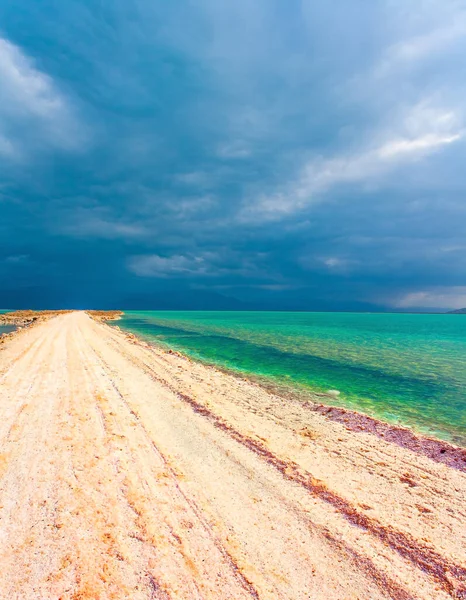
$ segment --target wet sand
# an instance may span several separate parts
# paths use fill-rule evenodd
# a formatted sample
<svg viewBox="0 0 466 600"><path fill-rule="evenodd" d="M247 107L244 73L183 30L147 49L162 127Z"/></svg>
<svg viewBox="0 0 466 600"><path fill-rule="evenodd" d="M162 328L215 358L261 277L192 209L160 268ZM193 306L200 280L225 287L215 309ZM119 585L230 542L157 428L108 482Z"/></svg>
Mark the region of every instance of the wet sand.
<svg viewBox="0 0 466 600"><path fill-rule="evenodd" d="M82 313L67 313L42 321L9 337L0 347L0 599L243 599L423 599L466 598L466 479L460 450L415 437L413 445L348 415L281 398L257 385L151 346Z"/></svg>

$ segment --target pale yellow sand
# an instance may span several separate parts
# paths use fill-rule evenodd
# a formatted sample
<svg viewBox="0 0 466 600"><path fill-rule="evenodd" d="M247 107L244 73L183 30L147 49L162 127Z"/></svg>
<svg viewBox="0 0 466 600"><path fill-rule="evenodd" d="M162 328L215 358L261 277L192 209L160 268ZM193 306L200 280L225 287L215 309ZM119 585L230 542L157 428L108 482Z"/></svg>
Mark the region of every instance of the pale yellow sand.
<svg viewBox="0 0 466 600"><path fill-rule="evenodd" d="M234 599L421 599L466 598L466 475L363 432L355 433L294 401L284 401L253 384L140 343L80 312L59 316L21 332L0 347L0 599Z"/></svg>

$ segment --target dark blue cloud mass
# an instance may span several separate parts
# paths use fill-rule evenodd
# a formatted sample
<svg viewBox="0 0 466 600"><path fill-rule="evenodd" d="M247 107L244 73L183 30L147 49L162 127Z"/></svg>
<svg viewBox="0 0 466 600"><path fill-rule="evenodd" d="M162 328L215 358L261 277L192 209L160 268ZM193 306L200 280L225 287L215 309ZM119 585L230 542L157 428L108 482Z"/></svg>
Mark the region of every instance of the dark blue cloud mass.
<svg viewBox="0 0 466 600"><path fill-rule="evenodd" d="M152 2L145 0L13 0L0 3L0 306L41 306L178 308L183 307L318 309L440 309L466 306L466 112L466 6L456 0L325 1L219 0Z"/></svg>

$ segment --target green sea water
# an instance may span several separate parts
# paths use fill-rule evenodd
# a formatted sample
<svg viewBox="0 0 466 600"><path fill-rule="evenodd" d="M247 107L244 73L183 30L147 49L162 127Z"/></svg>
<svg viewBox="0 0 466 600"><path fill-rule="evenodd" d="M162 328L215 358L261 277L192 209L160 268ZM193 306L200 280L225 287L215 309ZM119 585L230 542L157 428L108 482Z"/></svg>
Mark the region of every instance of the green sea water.
<svg viewBox="0 0 466 600"><path fill-rule="evenodd" d="M176 349L196 359L266 381L281 390L293 391L303 396L312 392L340 391L339 397L321 400L330 404L345 406L385 420L409 426L416 430L466 446L466 316L453 315L259 312L162 312L126 312L122 320L116 323L122 328L137 334L152 342Z"/></svg>

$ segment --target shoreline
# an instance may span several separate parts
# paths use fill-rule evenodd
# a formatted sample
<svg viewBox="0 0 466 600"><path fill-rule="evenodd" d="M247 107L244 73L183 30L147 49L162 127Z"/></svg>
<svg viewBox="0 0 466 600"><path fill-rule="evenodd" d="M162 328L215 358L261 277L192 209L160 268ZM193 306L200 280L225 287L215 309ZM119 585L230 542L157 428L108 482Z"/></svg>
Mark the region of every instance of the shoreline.
<svg viewBox="0 0 466 600"><path fill-rule="evenodd" d="M412 450L351 423L347 412L341 413L343 423L326 413L331 407L308 406L297 400L286 401L254 382L206 366L172 350L162 350L131 334L78 311L39 321L13 335L0 349L0 519L2 523L0 588L9 597L86 598L169 599L302 600L340 600L354 597L375 600L448 600L466 595L466 475L462 470Z"/></svg>
<svg viewBox="0 0 466 600"><path fill-rule="evenodd" d="M318 391L295 389L287 390L267 378L245 373L193 357L169 346L168 344L146 340L143 336L121 328L117 325L109 325L112 329L116 329L131 340L136 339L143 346L147 344L157 350L178 356L186 360L195 362L205 367L250 383L285 400L295 402L305 406L311 411L318 413L335 422L342 424L353 432L363 431L424 456L432 460L466 473L466 447L448 440L429 435L403 424L394 424L363 412L331 403L333 395ZM62 314L71 314L72 310L58 311L14 311L0 314L0 324L15 324L17 329L0 335L0 344L12 338L25 329ZM105 324L122 319L123 311L106 311L88 310L83 312L95 320ZM319 399L328 399L328 402L320 402ZM1 317L8 317L4 321Z"/></svg>
<svg viewBox="0 0 466 600"><path fill-rule="evenodd" d="M0 313L0 324L12 324L18 327L26 327L53 318L57 316L70 314L74 312L82 312L99 321L112 321L121 319L124 311L116 310L109 310L107 311L95 310L75 311L71 309L55 310L28 310L14 310L3 313Z"/></svg>
<svg viewBox="0 0 466 600"><path fill-rule="evenodd" d="M0 332L0 346L16 336L21 332L58 316L70 314L76 311L68 310L45 310L41 311L29 310L14 310L0 313L0 326L13 327L12 331ZM81 311L90 316L96 321L107 322L115 321L121 319L123 312L115 310L111 311L105 311L91 310L89 311Z"/></svg>
<svg viewBox="0 0 466 600"><path fill-rule="evenodd" d="M466 447L434 436L428 435L406 425L392 423L353 409L331 404L332 395L310 390L292 390L286 391L279 385L275 385L272 380L246 373L242 373L186 354L162 342L157 343L118 326L110 326L119 330L130 339L137 339L140 344L152 346L156 349L166 353L176 355L186 360L195 362L205 367L248 382L266 391L286 400L300 403L312 411L320 414L331 420L342 424L354 432L363 431L438 462L466 473ZM318 401L323 398L328 399L328 403Z"/></svg>

